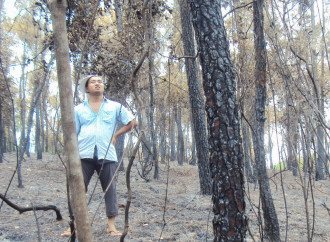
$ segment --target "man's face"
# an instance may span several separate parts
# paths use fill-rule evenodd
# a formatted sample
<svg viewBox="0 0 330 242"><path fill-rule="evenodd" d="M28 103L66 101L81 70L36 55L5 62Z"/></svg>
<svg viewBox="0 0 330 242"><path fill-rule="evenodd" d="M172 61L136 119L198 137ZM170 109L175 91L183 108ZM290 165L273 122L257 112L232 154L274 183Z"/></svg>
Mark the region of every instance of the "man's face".
<svg viewBox="0 0 330 242"><path fill-rule="evenodd" d="M87 83L86 92L90 94L93 93L99 93L103 94L104 90L104 85L102 79L99 77L95 76L90 78Z"/></svg>

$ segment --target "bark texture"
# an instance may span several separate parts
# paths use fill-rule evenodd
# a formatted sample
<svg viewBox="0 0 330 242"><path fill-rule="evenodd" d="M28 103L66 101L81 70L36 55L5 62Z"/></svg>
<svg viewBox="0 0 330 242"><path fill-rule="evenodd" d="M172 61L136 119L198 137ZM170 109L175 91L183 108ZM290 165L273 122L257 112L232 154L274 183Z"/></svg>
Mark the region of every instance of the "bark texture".
<svg viewBox="0 0 330 242"><path fill-rule="evenodd" d="M243 169L243 154L241 145L240 130L240 125L238 117L238 107L236 97L236 84L233 71L233 65L230 56L220 5L218 1L206 0L196 0L190 4L192 15L192 19L196 34L202 68L204 89L206 100L207 123L209 137L208 141L210 154L210 166L211 174L213 181L212 194L214 218L213 221L214 241L244 241L247 228L247 222L245 214L244 188Z"/></svg>
<svg viewBox="0 0 330 242"><path fill-rule="evenodd" d="M193 131L196 144L200 182L200 186L202 194L211 194L212 186L210 171L209 166L209 156L207 138L206 124L206 120L204 108L202 98L199 80L198 81L197 66L196 59L194 58L195 54L194 34L191 19L191 14L189 10L189 6L186 0L180 0L180 11L182 31L182 38L184 50L184 55L188 57L185 59L185 65L187 76L189 92L191 110L192 114Z"/></svg>

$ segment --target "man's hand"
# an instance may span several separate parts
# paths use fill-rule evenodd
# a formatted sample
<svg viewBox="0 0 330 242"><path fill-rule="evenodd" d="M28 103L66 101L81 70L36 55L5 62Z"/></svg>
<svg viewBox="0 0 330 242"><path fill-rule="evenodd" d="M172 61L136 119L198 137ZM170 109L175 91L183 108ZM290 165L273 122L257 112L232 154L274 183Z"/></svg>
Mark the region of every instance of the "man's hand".
<svg viewBox="0 0 330 242"><path fill-rule="evenodd" d="M117 137L114 135L111 142L115 147Z"/></svg>
<svg viewBox="0 0 330 242"><path fill-rule="evenodd" d="M126 125L125 125L114 134L111 142L114 146L116 142L116 139L118 136L128 132L129 131L138 126L138 123L135 119L133 120Z"/></svg>

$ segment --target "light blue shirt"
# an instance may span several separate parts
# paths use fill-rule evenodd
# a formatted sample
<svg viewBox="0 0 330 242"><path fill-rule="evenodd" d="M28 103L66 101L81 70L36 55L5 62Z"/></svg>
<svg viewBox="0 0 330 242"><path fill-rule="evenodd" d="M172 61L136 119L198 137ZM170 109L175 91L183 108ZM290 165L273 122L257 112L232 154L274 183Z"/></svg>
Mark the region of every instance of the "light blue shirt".
<svg viewBox="0 0 330 242"><path fill-rule="evenodd" d="M78 144L80 156L81 159L88 158L92 159L94 154L94 147L97 146L97 151L98 159L104 159L117 162L117 157L114 145L111 144L107 153L108 147L116 128L116 123L119 122L126 126L135 117L123 106L119 103L109 100L105 98L100 108L98 113L95 113L89 105L87 100L75 107L75 113L76 129L78 137Z"/></svg>

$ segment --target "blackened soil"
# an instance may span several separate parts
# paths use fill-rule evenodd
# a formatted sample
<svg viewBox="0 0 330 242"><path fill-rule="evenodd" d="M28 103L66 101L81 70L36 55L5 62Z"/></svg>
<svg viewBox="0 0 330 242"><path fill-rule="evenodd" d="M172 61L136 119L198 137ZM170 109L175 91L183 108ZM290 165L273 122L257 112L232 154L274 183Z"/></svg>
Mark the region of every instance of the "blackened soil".
<svg viewBox="0 0 330 242"><path fill-rule="evenodd" d="M141 167L137 160L131 170L132 203L130 207L129 220L129 234L125 237L125 241L213 241L212 220L213 216L211 196L204 196L199 193L198 167L186 164L179 166L174 162L170 162L170 167L164 164L160 164L160 178L154 181L152 172L149 174L150 182L146 181L140 177ZM59 235L68 228L69 218L67 202L65 168L56 155L43 154L43 160L36 160L34 155L22 163L22 175L24 188L17 188L17 174L13 177L7 196L10 201L22 207L55 205L59 208L64 220L57 221L54 211L39 211L20 214L3 202L0 212L0 241L69 241ZM330 214L326 208L330 208L330 180L313 182L306 191L307 196L305 201L302 185L307 179L292 176L291 172L285 172L270 179L271 191L280 224L281 235L282 241L307 241L307 212L310 231L313 231L313 241L330 241ZM96 183L96 188L88 207L91 221L94 216L92 227L94 241L119 241L119 237L106 234L107 224L102 191L95 175L90 184L86 199L88 200ZM247 234L247 241L260 241L259 227L257 221L259 202L259 193L256 184L246 184L246 202L250 233ZM0 193L4 195L16 167L15 154L5 154L5 162L0 164ZM125 177L125 172L118 173L117 190L119 204L126 205L127 193ZM124 210L121 206L116 222L117 228L123 231L124 225ZM271 170L269 176L274 175Z"/></svg>

